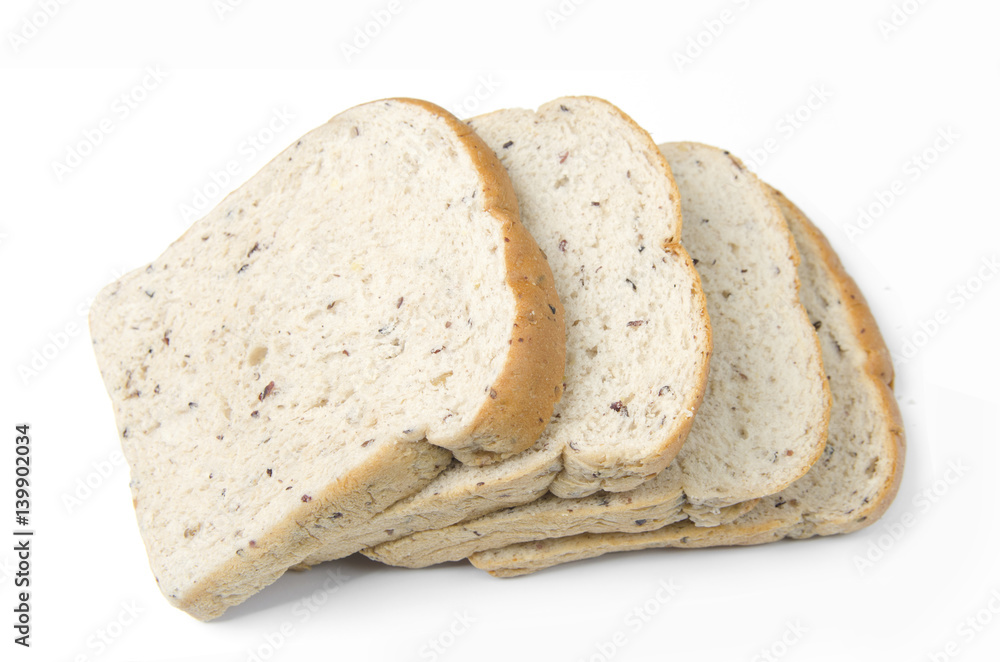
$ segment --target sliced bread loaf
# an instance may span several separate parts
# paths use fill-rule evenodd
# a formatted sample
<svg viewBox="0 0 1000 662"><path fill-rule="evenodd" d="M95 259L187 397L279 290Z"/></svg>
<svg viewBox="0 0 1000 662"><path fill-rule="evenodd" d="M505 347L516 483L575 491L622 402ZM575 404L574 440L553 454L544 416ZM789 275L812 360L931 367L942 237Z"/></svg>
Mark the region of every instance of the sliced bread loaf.
<svg viewBox="0 0 1000 662"><path fill-rule="evenodd" d="M787 225L764 185L727 152L695 143L661 145L680 188L684 217L683 239L701 274L712 322L714 343L708 391L685 444L673 465L649 484L602 504L604 498L562 501L552 498L433 531L426 531L387 542L363 553L387 564L416 567L463 558L470 553L508 543L570 535L579 531L632 530L671 518L660 510L654 523L645 513L655 504L669 508L680 489L684 496L680 514L705 527L726 523L752 507L755 499L777 492L804 474L822 453L831 400L822 367L818 339L798 297L797 254ZM574 313L567 302L570 347ZM601 513L596 524L592 512Z"/></svg>
<svg viewBox="0 0 1000 662"><path fill-rule="evenodd" d="M450 463L452 455L472 464L501 459L530 447L542 430L562 389L564 338L562 312L544 256L520 222L511 183L491 151L465 126L441 108L416 100L390 99L352 108L299 139L184 234L155 261L103 289L91 309L90 326L97 359L114 407L124 452L131 468L131 490L140 530L160 589L176 606L201 619L212 619L269 583L320 545L321 534L348 530L424 486Z"/></svg>
<svg viewBox="0 0 1000 662"><path fill-rule="evenodd" d="M704 392L711 341L703 293L691 260L679 245L681 229L679 198L666 163L650 136L618 108L598 98L559 98L536 110L504 110L469 121L508 169L520 204L522 219L547 255L567 314L567 354L564 396L535 450L484 470L461 466L447 471L417 494L374 517L366 528L355 528L352 535L326 536L325 545L305 561L307 565L337 558L418 531L439 528L504 508L534 501L548 489L561 494L589 494L600 488L617 491L631 489L663 470L678 451Z"/></svg>
<svg viewBox="0 0 1000 662"><path fill-rule="evenodd" d="M471 562L497 576L520 575L564 562L597 556L611 552L662 547L694 547L759 544L787 537L796 538L847 533L871 524L885 512L898 490L904 461L905 441L902 420L891 390L893 372L890 356L864 298L821 232L778 191L773 192L795 236L802 259L799 269L802 298L818 330L834 402L827 445L821 460L803 477L778 494L766 497L748 514L727 525L714 528L697 528L688 521L646 533L585 535L521 544L472 555Z"/></svg>

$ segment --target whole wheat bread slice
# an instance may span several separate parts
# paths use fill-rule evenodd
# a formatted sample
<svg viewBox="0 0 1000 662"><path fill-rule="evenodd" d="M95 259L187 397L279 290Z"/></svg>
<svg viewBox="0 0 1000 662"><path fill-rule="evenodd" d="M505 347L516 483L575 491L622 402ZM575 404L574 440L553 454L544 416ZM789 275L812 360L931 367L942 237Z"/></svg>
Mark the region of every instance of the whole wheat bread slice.
<svg viewBox="0 0 1000 662"><path fill-rule="evenodd" d="M466 126L439 107L415 100L389 99L352 108L299 139L184 234L155 261L103 289L91 309L90 326L97 359L115 409L140 530L158 586L174 605L201 619L212 619L269 583L321 545L320 537L361 525L374 514L425 486L456 457L473 464L503 459L532 445L542 430L560 393L564 364L563 315L544 256L520 222L513 188L493 153Z"/></svg>
<svg viewBox="0 0 1000 662"><path fill-rule="evenodd" d="M544 499L443 528L416 533L363 551L370 558L393 565L419 567L464 558L472 553L514 543L575 534L584 531L639 531L688 517L699 526L715 526L731 520L750 509L757 499L785 488L810 468L823 450L831 401L823 372L818 339L798 297L797 254L789 229L765 186L734 157L716 148L690 143L661 145L681 191L684 219L683 242L696 262L708 301L714 340L708 391L683 448L672 465L642 488L609 498L604 494L576 500ZM685 495L678 514L672 510L679 489ZM573 316L567 306L567 321L571 338Z"/></svg>
<svg viewBox="0 0 1000 662"><path fill-rule="evenodd" d="M564 397L534 450L490 468L457 467L446 471L419 493L391 507L348 536L326 537L326 544L306 560L305 566L345 556L366 547L536 500L548 489L561 494L588 494L601 488L618 491L631 489L663 470L679 450L704 392L711 342L703 292L690 258L679 245L681 230L679 198L667 165L651 137L618 108L600 98L580 97L556 99L536 110L503 110L473 119L469 123L497 155L510 174L520 204L522 220L548 256L567 315L567 362Z"/></svg>
<svg viewBox="0 0 1000 662"><path fill-rule="evenodd" d="M646 533L628 534L583 535L524 544L473 554L471 562L497 576L516 576L561 563L619 551L665 547L695 547L760 544L784 538L802 538L851 532L873 523L886 511L898 490L904 462L905 442L902 420L891 390L893 374L890 356L865 299L820 231L778 191L773 192L793 231L802 259L799 269L802 298L819 331L834 401L827 445L823 457L805 476L780 493L763 499L750 513L727 525L714 528L698 528L686 522Z"/></svg>

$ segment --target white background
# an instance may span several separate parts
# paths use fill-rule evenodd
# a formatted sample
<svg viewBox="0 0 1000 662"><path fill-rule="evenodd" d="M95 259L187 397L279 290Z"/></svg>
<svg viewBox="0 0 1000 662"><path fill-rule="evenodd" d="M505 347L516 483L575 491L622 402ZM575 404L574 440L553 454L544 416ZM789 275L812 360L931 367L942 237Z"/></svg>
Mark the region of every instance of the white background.
<svg viewBox="0 0 1000 662"><path fill-rule="evenodd" d="M999 277L977 278L982 260L1000 257L997 216L1000 49L995 34L1000 5L988 1L917 2L913 0L637 2L594 0L526 2L401 1L390 22L348 59L342 49L388 0L341 3L245 1L225 12L221 2L66 2L45 19L42 0L6 0L0 13L0 329L4 371L0 380L0 438L5 436L0 501L5 542L12 528L14 424L32 423L34 462L33 648L13 646L12 543L1 543L3 660L248 660L256 649L272 659L352 659L755 660L763 652L784 660L995 660L1000 649L1000 581L997 495ZM213 204L300 135L350 105L391 95L423 97L465 115L513 105L531 107L564 94L602 95L628 112L658 140L698 140L729 148L806 210L829 237L868 297L897 363L897 389L910 443L900 496L882 521L855 535L751 548L633 553L565 566L517 580L497 580L463 563L412 572L352 559L288 577L207 625L168 606L155 587L133 519L124 466L101 472L118 447L112 412L89 346L85 316L90 297L119 274L155 258L187 226L181 205ZM111 129L69 174L54 169L102 123ZM295 117L259 150L244 142L267 127L276 110ZM235 160L240 172L224 190L212 190L213 174ZM330 571L349 579L332 595L317 588ZM860 230L858 209L881 205L877 218ZM654 601L661 580L678 586L670 601ZM476 621L452 639L457 613ZM433 639L451 645L439 656L426 645ZM163 81L146 77L146 67L161 69ZM929 149L926 170L911 161ZM977 289L966 300L956 288ZM133 109L119 98L134 93Z"/></svg>

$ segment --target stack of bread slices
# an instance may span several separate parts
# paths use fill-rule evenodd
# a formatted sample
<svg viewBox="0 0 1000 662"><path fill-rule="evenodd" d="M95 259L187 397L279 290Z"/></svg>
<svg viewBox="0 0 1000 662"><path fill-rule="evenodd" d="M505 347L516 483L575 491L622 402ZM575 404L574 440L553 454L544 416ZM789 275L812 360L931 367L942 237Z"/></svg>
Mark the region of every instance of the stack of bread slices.
<svg viewBox="0 0 1000 662"><path fill-rule="evenodd" d="M560 98L534 110L503 110L462 122L435 105L411 99L384 99L347 110L292 144L154 260L104 289L90 311L93 343L131 470L133 504L156 582L173 604L200 619L213 619L292 569L359 553L391 565L414 567L465 559L497 576L519 575L560 563L626 549L748 544L848 532L872 523L888 507L899 485L904 451L902 423L893 397L891 360L864 299L823 236L796 207L723 150L695 143L655 144L649 134L616 107L600 98Z"/></svg>

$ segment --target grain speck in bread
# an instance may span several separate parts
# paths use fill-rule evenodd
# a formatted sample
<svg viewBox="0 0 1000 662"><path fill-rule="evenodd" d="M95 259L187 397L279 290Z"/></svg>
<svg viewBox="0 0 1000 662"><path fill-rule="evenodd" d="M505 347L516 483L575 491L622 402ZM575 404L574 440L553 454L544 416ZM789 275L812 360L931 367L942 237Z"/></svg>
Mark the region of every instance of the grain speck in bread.
<svg viewBox="0 0 1000 662"><path fill-rule="evenodd" d="M803 477L778 494L763 498L751 512L731 523L715 528L697 528L688 521L640 534L583 535L511 546L472 555L471 562L497 576L516 576L566 562L619 551L665 547L695 547L760 544L787 537L798 538L853 532L876 521L890 505L898 490L904 464L905 438L902 421L892 390L893 371L890 356L867 303L822 233L780 192L772 191L792 230L802 259L799 269L802 300L818 329L833 396L833 406L825 455Z"/></svg>
<svg viewBox="0 0 1000 662"><path fill-rule="evenodd" d="M452 456L476 464L499 460L528 448L539 436L561 391L564 357L563 314L543 255L520 222L510 181L490 150L465 126L441 108L416 100L390 99L351 108L292 144L152 262L104 289L91 308L90 323L95 353L115 409L139 526L159 588L176 606L201 619L211 619L268 584L319 546L321 534L347 530L422 487L448 465Z"/></svg>

